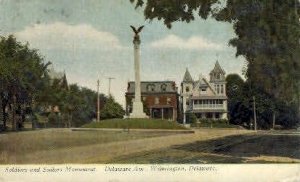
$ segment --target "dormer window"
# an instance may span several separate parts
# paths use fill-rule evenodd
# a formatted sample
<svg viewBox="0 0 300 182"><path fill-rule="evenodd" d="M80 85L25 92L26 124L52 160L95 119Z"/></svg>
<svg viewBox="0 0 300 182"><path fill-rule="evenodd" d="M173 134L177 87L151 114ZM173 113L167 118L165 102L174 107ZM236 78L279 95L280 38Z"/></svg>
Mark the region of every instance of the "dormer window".
<svg viewBox="0 0 300 182"><path fill-rule="evenodd" d="M147 91L151 92L155 91L155 86L152 84L148 84L147 87Z"/></svg>
<svg viewBox="0 0 300 182"><path fill-rule="evenodd" d="M162 84L161 87L161 91L164 92L166 91L167 87L167 85L166 84Z"/></svg>

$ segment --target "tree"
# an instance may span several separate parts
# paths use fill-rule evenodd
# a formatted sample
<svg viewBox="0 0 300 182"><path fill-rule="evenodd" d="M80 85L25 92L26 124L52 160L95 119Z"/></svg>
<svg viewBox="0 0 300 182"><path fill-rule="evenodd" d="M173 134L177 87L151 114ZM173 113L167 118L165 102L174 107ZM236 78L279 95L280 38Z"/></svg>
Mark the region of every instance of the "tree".
<svg viewBox="0 0 300 182"><path fill-rule="evenodd" d="M97 93L96 92L84 87L77 87L79 86L72 84L74 85L70 85L68 96L64 102L64 106L63 106L65 114L66 113L68 113L70 122L72 125L77 127L90 122L94 119L96 118L97 97ZM100 110L102 111L104 108L105 103L108 99L102 94L100 94Z"/></svg>
<svg viewBox="0 0 300 182"><path fill-rule="evenodd" d="M104 119L120 118L124 118L123 117L125 113L124 109L122 107L119 103L115 102L114 98L110 96L107 100L104 106L104 107L101 112L101 118Z"/></svg>
<svg viewBox="0 0 300 182"><path fill-rule="evenodd" d="M53 113L48 114L53 122L56 118L55 124L56 122L55 127L78 127L82 125L90 122L96 118L96 113L97 93L87 88L78 86L79 85L73 84L69 85L67 90L65 86L61 85L59 80L53 80L52 85L40 96L43 102L39 103L41 107L46 106L46 107L53 106L58 106L61 117L52 117ZM100 94L101 101L100 106L101 110L102 110L107 99L103 94Z"/></svg>
<svg viewBox="0 0 300 182"><path fill-rule="evenodd" d="M1 37L0 44L0 89L2 104L2 111L4 116L8 116L5 112L5 108L9 106L10 110L10 114L12 117L12 126L13 130L17 130L24 120L24 118L26 107L31 107L32 101L38 93L46 84L45 77L47 66L51 63L44 63L43 58L39 55L38 51L33 49L29 49L29 44L24 45L19 42L11 35L7 37ZM6 121L7 117L4 117L4 127L6 127Z"/></svg>
<svg viewBox="0 0 300 182"><path fill-rule="evenodd" d="M189 22L194 20L197 10L199 16L204 19L210 17L220 21L228 22L232 24L237 36L229 41L229 45L236 47L237 51L235 56L242 56L246 58L248 65L245 74L250 87L257 88L270 96L273 100L271 107L273 118L280 108L277 108L275 102L284 102L289 107L298 107L298 121L300 117L300 72L299 74L300 66L299 60L300 48L299 42L300 38L300 22L299 24L300 2L297 0L262 0L258 1L238 0L227 0L226 2L219 0L167 0L163 1L147 0L129 0L137 5L135 7L144 7L144 14L147 19L152 20L156 18L159 20L163 19L167 27L171 28L172 22L179 21Z"/></svg>
<svg viewBox="0 0 300 182"><path fill-rule="evenodd" d="M245 94L245 83L244 81L239 75L235 74L229 74L231 75L227 75L226 80L227 84L226 87L226 91L228 98L228 106L229 118L229 122L233 124L242 125L245 123L248 125L250 124L251 113L251 109L249 106L249 99Z"/></svg>

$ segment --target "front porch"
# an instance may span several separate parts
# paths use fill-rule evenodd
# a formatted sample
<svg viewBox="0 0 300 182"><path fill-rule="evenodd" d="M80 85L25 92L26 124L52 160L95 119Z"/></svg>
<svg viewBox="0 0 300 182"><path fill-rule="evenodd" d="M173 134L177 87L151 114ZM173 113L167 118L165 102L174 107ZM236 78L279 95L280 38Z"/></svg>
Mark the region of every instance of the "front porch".
<svg viewBox="0 0 300 182"><path fill-rule="evenodd" d="M227 113L225 112L194 112L195 116L199 119L211 119L215 120L222 119L227 119Z"/></svg>
<svg viewBox="0 0 300 182"><path fill-rule="evenodd" d="M176 110L172 107L166 106L168 107L161 106L158 106L154 107L150 107L150 118L157 119L162 119L174 121L176 120Z"/></svg>

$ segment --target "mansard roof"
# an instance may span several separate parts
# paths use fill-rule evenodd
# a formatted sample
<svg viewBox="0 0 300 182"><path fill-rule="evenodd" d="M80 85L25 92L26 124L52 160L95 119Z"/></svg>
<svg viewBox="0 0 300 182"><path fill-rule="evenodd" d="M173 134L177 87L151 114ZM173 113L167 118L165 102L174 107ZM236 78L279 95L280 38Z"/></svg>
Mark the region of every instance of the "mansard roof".
<svg viewBox="0 0 300 182"><path fill-rule="evenodd" d="M218 61L218 59L215 64L214 68L210 73L210 75L214 73L220 73L225 75L225 72L221 67Z"/></svg>
<svg viewBox="0 0 300 182"><path fill-rule="evenodd" d="M175 81L142 81L140 87L141 85L141 92L144 93L177 93L177 89ZM135 83L134 81L130 81L128 82L127 93L134 93L135 91Z"/></svg>
<svg viewBox="0 0 300 182"><path fill-rule="evenodd" d="M189 72L187 68L186 67L186 71L184 75L183 82L193 82L193 80L190 73Z"/></svg>

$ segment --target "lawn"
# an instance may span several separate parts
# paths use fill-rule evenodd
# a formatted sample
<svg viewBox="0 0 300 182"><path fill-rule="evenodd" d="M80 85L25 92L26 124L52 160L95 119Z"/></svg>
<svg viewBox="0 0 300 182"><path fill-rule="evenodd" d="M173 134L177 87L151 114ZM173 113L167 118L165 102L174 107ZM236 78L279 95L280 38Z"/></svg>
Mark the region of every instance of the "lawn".
<svg viewBox="0 0 300 182"><path fill-rule="evenodd" d="M110 128L137 129L187 129L173 121L162 120L154 119L111 119L109 120L102 120L104 121L90 123L82 126L84 128Z"/></svg>
<svg viewBox="0 0 300 182"><path fill-rule="evenodd" d="M0 134L0 164L9 163L23 163L23 155L29 155L35 153L68 149L75 147L82 147L113 142L146 138L169 135L169 133L165 133L161 132L157 133L153 132L130 132L130 133L122 131L73 131L69 129L45 129L41 130L32 131L14 132L9 132L4 134Z"/></svg>
<svg viewBox="0 0 300 182"><path fill-rule="evenodd" d="M201 127L208 128L241 128L241 126L237 125L229 124L228 121L224 120L211 120L207 119L205 120L200 120L200 121L196 123L192 123L191 125L192 127L201 128Z"/></svg>

